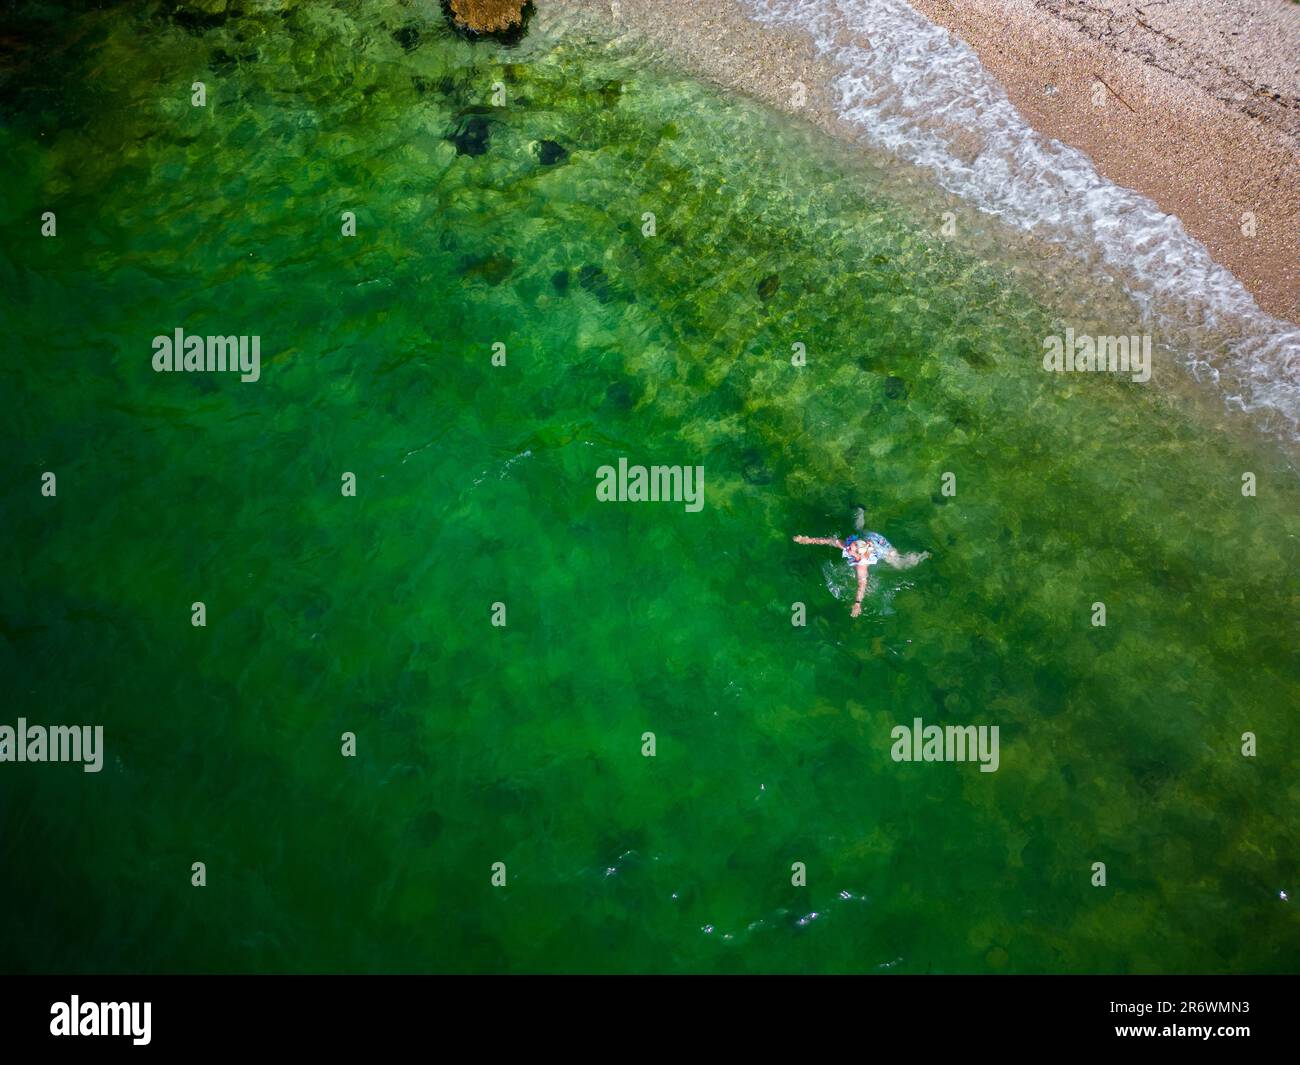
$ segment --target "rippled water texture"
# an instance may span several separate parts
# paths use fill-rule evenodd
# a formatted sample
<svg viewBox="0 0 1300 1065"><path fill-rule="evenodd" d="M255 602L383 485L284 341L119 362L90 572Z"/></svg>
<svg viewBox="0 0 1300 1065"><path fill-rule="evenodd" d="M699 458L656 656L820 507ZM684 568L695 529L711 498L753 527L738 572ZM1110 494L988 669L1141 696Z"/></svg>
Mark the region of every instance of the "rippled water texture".
<svg viewBox="0 0 1300 1065"><path fill-rule="evenodd" d="M14 970L885 971L889 972L1295 970L1297 847L1296 477L1274 441L1172 382L1043 373L1041 339L1110 297L1017 280L1036 267L1009 237L1001 257L941 237L925 196L895 198L886 178L782 120L586 37L533 34L514 51L452 39L434 6L306 3L175 21L160 6L128 5L15 28L4 60L0 288L5 294L0 657L7 722L103 723L108 761L99 775L60 765L0 765L0 958ZM827 550L791 544L792 533L848 533L855 502L896 546L935 557L909 573L881 572L857 622L826 585ZM175 329L261 337L261 380L152 372L151 339ZM1000 726L1001 768L892 762L890 729L914 720ZM706 507L597 502L596 468L618 461L704 465ZM58 237L39 236L44 210L57 213ZM192 862L206 862L208 886L190 887ZM45 470L57 472L57 498L39 495ZM357 734L356 759L339 756L344 731Z"/></svg>

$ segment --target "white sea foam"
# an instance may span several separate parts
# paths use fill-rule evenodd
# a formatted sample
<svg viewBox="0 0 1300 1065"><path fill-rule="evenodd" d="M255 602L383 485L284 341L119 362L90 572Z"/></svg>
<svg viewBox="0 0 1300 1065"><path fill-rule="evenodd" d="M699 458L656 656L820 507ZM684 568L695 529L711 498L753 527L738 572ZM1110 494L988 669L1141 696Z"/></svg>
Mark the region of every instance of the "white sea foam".
<svg viewBox="0 0 1300 1065"><path fill-rule="evenodd" d="M866 139L933 173L943 188L1004 221L1097 261L1121 279L1149 327L1178 354L1192 375L1220 389L1229 408L1251 412L1266 430L1300 440L1300 328L1261 312L1242 284L1229 272L1213 262L1207 249L1146 197L1103 179L1084 153L1039 135L1019 114L971 48L900 0L741 0L759 23L804 31L839 71L832 86L841 115L861 128Z"/></svg>

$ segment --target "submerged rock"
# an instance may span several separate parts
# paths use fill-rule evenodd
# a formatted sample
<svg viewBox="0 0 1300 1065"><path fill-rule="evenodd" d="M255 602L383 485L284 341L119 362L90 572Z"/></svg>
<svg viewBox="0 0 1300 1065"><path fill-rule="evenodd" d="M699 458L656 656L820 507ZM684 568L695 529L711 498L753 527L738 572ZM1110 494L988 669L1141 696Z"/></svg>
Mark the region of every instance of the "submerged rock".
<svg viewBox="0 0 1300 1065"><path fill-rule="evenodd" d="M442 9L453 29L461 36L472 41L490 39L505 45L517 44L523 38L534 9L530 0L442 0Z"/></svg>
<svg viewBox="0 0 1300 1065"><path fill-rule="evenodd" d="M995 365L995 360L967 340L961 340L957 346L957 353L971 368L982 369Z"/></svg>
<svg viewBox="0 0 1300 1065"><path fill-rule="evenodd" d="M631 408L634 402L634 397L632 389L625 381L615 381L608 386L605 396L605 402L619 411L625 411Z"/></svg>
<svg viewBox="0 0 1300 1065"><path fill-rule="evenodd" d="M539 160L543 165L552 165L564 161L569 155L568 151L558 143L552 140L543 140L539 143L537 152Z"/></svg>
<svg viewBox="0 0 1300 1065"><path fill-rule="evenodd" d="M894 376L888 376L884 385L885 396L892 399L897 399L905 397L908 391L907 384L901 378Z"/></svg>
<svg viewBox="0 0 1300 1065"><path fill-rule="evenodd" d="M742 476L746 483L757 486L761 486L771 484L773 479L772 473L763 460L761 452L755 448L749 448L741 455L742 467Z"/></svg>
<svg viewBox="0 0 1300 1065"><path fill-rule="evenodd" d="M227 75L238 66L238 59L223 49L218 48L213 51L209 64L209 68L220 75Z"/></svg>
<svg viewBox="0 0 1300 1065"><path fill-rule="evenodd" d="M579 269L579 283L582 288L592 293L602 303L609 303L616 294L613 286L608 277L600 267L588 263Z"/></svg>
<svg viewBox="0 0 1300 1065"><path fill-rule="evenodd" d="M409 25L392 32L393 39L402 46L404 51L411 52L419 45L421 38L419 29L413 25Z"/></svg>
<svg viewBox="0 0 1300 1065"><path fill-rule="evenodd" d="M179 6L171 15L171 21L193 36L201 36L208 31L223 26L231 17L233 13L228 11L224 2L218 3L193 2Z"/></svg>
<svg viewBox="0 0 1300 1065"><path fill-rule="evenodd" d="M468 278L479 278L494 286L498 285L513 271L514 263L509 257L501 255L471 256L461 260L461 274Z"/></svg>
<svg viewBox="0 0 1300 1065"><path fill-rule="evenodd" d="M772 274L765 277L758 283L757 292L760 298L765 302L771 299L779 289L781 282L779 275Z"/></svg>
<svg viewBox="0 0 1300 1065"><path fill-rule="evenodd" d="M558 293L563 294L567 293L569 282L569 275L567 270L560 270L553 274L551 281L554 288Z"/></svg>
<svg viewBox="0 0 1300 1065"><path fill-rule="evenodd" d="M480 156L486 153L490 136L490 122L486 117L479 115L469 115L461 120L457 127L447 138L455 147L458 155Z"/></svg>

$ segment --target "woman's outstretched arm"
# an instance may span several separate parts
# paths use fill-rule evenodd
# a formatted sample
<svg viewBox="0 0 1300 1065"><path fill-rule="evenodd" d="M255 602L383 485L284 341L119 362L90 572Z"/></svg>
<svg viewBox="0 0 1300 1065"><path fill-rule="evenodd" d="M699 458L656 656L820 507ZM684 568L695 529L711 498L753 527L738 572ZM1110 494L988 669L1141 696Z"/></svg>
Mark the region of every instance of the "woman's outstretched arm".
<svg viewBox="0 0 1300 1065"><path fill-rule="evenodd" d="M832 546L843 548L843 544L838 538L814 538L802 535L794 535L793 541L802 544L810 544Z"/></svg>
<svg viewBox="0 0 1300 1065"><path fill-rule="evenodd" d="M857 567L857 587L855 600L851 610L851 617L857 618L861 612L861 605L867 589L869 564L865 562Z"/></svg>

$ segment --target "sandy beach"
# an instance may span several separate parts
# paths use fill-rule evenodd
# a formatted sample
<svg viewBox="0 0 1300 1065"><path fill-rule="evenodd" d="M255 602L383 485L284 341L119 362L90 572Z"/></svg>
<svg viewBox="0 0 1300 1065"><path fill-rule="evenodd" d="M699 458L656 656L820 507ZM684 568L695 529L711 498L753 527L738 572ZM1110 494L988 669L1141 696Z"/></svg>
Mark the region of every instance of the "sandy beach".
<svg viewBox="0 0 1300 1065"><path fill-rule="evenodd" d="M1295 321L1300 313L1300 7L1271 0L1191 0L1175 5L1119 0L912 0L913 8L969 43L1027 121L1041 133L1086 152L1104 178L1142 193L1180 221L1247 288L1264 311ZM602 0L554 0L542 10L554 18L582 12L641 36L696 74L802 116L828 131L851 138L859 133L838 117L829 82L834 73L805 34L761 26L737 0L717 0L704 10L686 0L644 0L612 6ZM871 26L863 26L856 43L870 48Z"/></svg>

